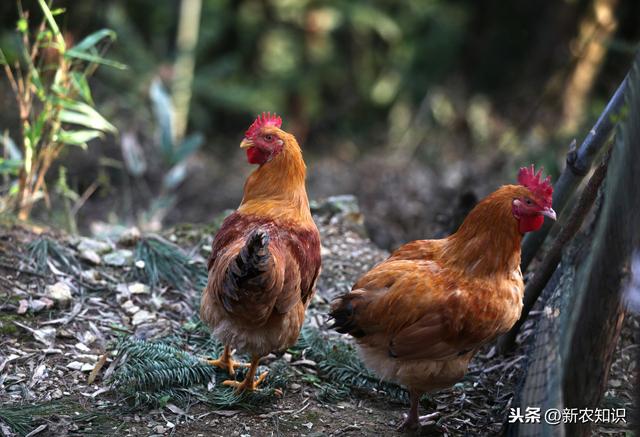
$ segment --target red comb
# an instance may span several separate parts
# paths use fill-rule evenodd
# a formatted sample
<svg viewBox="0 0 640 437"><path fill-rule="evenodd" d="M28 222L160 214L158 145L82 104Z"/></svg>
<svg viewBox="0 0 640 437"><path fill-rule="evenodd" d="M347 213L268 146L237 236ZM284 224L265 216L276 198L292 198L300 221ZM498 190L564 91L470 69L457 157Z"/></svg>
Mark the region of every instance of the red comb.
<svg viewBox="0 0 640 437"><path fill-rule="evenodd" d="M282 124L282 119L274 113L273 115L269 112L264 112L258 116L248 129L245 134L245 138L253 138L261 128L268 126L274 126L280 128Z"/></svg>
<svg viewBox="0 0 640 437"><path fill-rule="evenodd" d="M552 201L553 188L551 184L551 177L547 175L546 179L542 180L542 175L543 167L540 168L536 174L535 170L533 163L529 168L524 167L520 168L518 175L518 183L528 188L545 207L551 207Z"/></svg>

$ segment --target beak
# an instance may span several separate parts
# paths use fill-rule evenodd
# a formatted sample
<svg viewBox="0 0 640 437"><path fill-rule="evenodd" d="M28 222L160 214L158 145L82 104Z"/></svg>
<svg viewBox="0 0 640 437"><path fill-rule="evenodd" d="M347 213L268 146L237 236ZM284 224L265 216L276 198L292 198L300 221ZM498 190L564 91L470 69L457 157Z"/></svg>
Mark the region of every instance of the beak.
<svg viewBox="0 0 640 437"><path fill-rule="evenodd" d="M541 213L542 215L547 217L555 221L556 220L557 220L556 212L551 208L546 208L541 211Z"/></svg>
<svg viewBox="0 0 640 437"><path fill-rule="evenodd" d="M253 142L249 139L245 138L246 139L243 139L240 145L240 148L243 149L247 149L254 146Z"/></svg>

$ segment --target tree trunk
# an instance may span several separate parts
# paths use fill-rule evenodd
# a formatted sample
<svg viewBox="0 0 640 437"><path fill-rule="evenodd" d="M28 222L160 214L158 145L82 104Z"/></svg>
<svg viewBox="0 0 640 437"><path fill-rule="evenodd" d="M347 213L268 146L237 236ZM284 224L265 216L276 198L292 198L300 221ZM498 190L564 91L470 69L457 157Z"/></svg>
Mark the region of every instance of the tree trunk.
<svg viewBox="0 0 640 437"><path fill-rule="evenodd" d="M617 27L615 16L615 8L618 0L594 0L592 13L587 15L580 23L578 36L571 44L573 52L577 54L577 62L566 87L563 98L563 117L560 128L563 132L572 133L582 124L588 96L604 61L607 50L606 43L613 35Z"/></svg>

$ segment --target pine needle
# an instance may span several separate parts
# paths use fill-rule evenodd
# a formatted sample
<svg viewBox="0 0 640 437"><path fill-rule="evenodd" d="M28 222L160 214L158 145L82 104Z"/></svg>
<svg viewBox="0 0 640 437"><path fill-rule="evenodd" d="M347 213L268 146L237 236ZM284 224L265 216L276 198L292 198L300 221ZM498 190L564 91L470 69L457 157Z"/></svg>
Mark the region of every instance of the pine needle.
<svg viewBox="0 0 640 437"><path fill-rule="evenodd" d="M149 284L152 288L162 283L170 285L175 289L179 289L187 287L191 289L201 289L206 285L207 277L206 269L196 263L178 246L157 235L150 235L138 240L135 251L135 260L144 262L144 267L132 270L134 279Z"/></svg>
<svg viewBox="0 0 640 437"><path fill-rule="evenodd" d="M77 274L80 270L80 265L70 249L63 246L55 240L44 237L39 237L28 244L29 256L32 261L35 265L36 272L40 274L48 274L52 273L49 263L52 262L57 268L66 273L71 274Z"/></svg>
<svg viewBox="0 0 640 437"><path fill-rule="evenodd" d="M257 391L238 394L232 389L222 385L222 381L229 379L229 375L224 370L206 363L206 358L218 357L222 350L221 343L212 338L208 328L196 318L184 325L178 333L161 341L150 341L124 336L113 346L120 362L111 379L112 387L136 408L164 406L169 402L183 405L196 400L203 402L215 408L237 408L252 409L274 400L279 390L286 387L291 370L285 360L276 360L270 364L268 377ZM318 389L317 398L322 401L333 402L341 400L360 390L385 394L392 399L404 403L408 402L408 396L403 387L382 381L365 367L358 357L352 345L344 341L332 338L317 328L306 326L302 331L298 342L290 351L293 355L310 359L317 363L318 375L307 375ZM236 380L242 380L248 369L238 369Z"/></svg>
<svg viewBox="0 0 640 437"><path fill-rule="evenodd" d="M104 435L113 431L124 424L112 416L103 412L94 412L84 411L84 407L79 404L60 401L51 402L29 405L18 405L0 408L0 421L7 425L12 431L22 436L26 435L33 431L41 422L51 420L57 420L60 416L65 416L77 425L82 432L82 436L99 435Z"/></svg>
<svg viewBox="0 0 640 437"><path fill-rule="evenodd" d="M180 349L170 343L178 343L179 337L170 338L165 342L153 342L129 337L121 339L116 345L117 358L122 361L114 373L111 381L113 388L132 403L134 408L162 406L169 402L184 404L195 398L217 408L242 408L251 409L274 398L277 389L286 386L286 366L275 364L271 367L268 380L257 391L238 394L231 388L222 385L221 382L230 378L225 371L207 363L205 358ZM216 356L221 347L218 343L214 343ZM235 379L244 378L244 372L240 371Z"/></svg>
<svg viewBox="0 0 640 437"><path fill-rule="evenodd" d="M320 400L334 401L342 399L355 390L373 391L386 393L390 398L403 403L408 402L408 393L399 385L383 381L364 366L351 344L341 340L331 338L316 328L305 326L302 331L298 343L291 349L292 353L302 355L316 362L319 370L319 376L326 385L322 386L318 396Z"/></svg>

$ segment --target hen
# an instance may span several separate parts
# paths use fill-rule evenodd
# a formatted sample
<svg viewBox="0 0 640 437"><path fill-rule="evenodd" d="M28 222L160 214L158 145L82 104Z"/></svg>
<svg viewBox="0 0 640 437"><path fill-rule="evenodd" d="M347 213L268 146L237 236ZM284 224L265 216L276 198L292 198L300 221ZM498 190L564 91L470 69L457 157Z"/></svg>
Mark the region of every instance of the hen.
<svg viewBox="0 0 640 437"><path fill-rule="evenodd" d="M213 242L211 256L208 263L208 283L203 293L200 312L201 318L225 345L222 357L209 363L227 369L232 376L236 367L247 365L232 360L232 349L251 355L251 364L244 381L224 381L225 385L233 386L240 390L254 390L266 376L266 371L254 382L256 370L260 359L271 352L292 346L296 341L303 323L306 309L313 296L321 262L319 233L311 215L305 187L306 168L300 148L294 136L280 129L282 121L279 116L264 113L253 122L239 147L246 149L248 163L260 165L247 179L241 204L235 212L225 219Z"/></svg>
<svg viewBox="0 0 640 437"><path fill-rule="evenodd" d="M356 338L364 362L382 378L407 386L410 393L411 408L401 428L417 428L424 417L418 417L418 403L422 394L451 386L465 375L470 360L480 347L511 328L521 314L524 285L520 267L520 245L523 234L540 228L546 216L555 220L556 216L551 206L552 190L549 177L543 181L532 167L519 170L518 185L503 186L482 200L469 214L456 233L444 239L414 241L400 247L387 259L362 276L349 293L332 302L331 316L335 319L334 328L341 333L347 333Z"/></svg>

